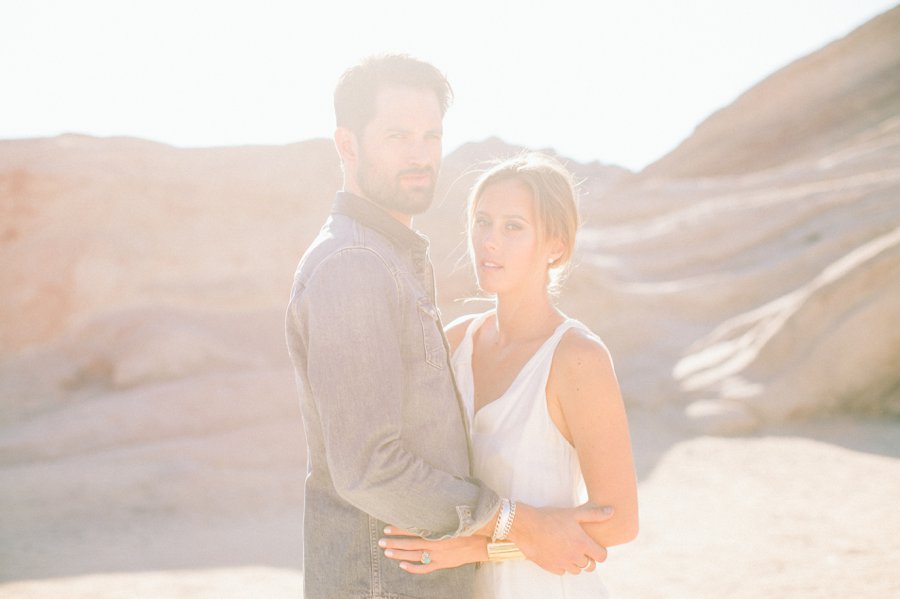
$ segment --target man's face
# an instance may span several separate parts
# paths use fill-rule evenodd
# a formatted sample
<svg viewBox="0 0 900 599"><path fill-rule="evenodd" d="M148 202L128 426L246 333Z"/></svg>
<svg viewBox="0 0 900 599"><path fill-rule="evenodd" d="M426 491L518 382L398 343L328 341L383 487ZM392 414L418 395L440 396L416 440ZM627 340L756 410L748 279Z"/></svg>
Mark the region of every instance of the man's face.
<svg viewBox="0 0 900 599"><path fill-rule="evenodd" d="M442 116L439 102L433 91L404 87L385 87L376 96L375 114L359 136L359 149L356 182L365 197L389 211L410 216L424 212L432 203L442 150Z"/></svg>

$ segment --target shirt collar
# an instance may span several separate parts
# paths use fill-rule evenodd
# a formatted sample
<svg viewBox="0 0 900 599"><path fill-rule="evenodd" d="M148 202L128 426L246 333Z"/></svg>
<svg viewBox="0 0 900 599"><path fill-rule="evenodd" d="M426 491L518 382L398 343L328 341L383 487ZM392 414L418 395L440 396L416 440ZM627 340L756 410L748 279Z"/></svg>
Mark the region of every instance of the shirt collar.
<svg viewBox="0 0 900 599"><path fill-rule="evenodd" d="M421 253L427 250L429 242L425 236L400 223L386 211L372 202L350 192L338 191L332 209L332 213L342 214L351 217L366 226L379 232L399 247L417 253Z"/></svg>

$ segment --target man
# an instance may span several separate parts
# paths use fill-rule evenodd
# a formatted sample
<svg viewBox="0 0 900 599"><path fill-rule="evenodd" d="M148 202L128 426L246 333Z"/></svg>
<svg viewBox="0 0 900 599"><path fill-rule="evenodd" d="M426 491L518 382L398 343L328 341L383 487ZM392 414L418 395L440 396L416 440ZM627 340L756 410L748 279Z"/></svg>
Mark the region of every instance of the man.
<svg viewBox="0 0 900 599"><path fill-rule="evenodd" d="M304 549L305 596L310 599L361 597L457 599L471 595L473 566L441 570L425 576L411 576L383 555L377 543L388 523L432 539L475 534L490 536L500 515L501 499L470 475L470 452L465 417L450 370L448 349L435 303L434 277L426 239L411 229L412 216L427 210L432 200L441 157L442 120L452 95L448 82L434 66L403 56L373 58L345 72L335 91L336 143L344 174L344 187L335 200L331 216L298 265L286 318L288 345L296 371L309 452L309 469L305 488ZM605 551L585 534L578 521L602 521L608 514L592 507L569 510L537 509L520 503L512 516L507 508L500 524L511 524L507 536L531 559L552 572L577 571L582 563L605 559Z"/></svg>

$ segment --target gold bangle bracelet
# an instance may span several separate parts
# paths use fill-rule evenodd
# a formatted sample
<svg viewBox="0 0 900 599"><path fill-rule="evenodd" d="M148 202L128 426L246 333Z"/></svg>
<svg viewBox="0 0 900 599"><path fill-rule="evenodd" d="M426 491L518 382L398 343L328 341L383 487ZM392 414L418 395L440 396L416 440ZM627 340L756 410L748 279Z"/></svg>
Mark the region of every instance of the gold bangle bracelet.
<svg viewBox="0 0 900 599"><path fill-rule="evenodd" d="M514 542L492 542L487 544L487 553L489 561L502 561L514 559L524 559L525 556Z"/></svg>

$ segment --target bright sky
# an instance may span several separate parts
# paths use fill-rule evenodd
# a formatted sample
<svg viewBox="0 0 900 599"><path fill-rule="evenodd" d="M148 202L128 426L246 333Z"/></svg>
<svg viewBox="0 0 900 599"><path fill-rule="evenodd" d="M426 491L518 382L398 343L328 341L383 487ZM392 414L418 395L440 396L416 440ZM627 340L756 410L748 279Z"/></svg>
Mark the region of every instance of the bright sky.
<svg viewBox="0 0 900 599"><path fill-rule="evenodd" d="M333 134L332 90L342 70L367 54L387 51L408 53L432 62L448 75L457 97L445 121L445 152L492 135L533 148L551 148L578 161L598 160L638 169L667 153L706 117L775 70L841 36L897 3L893 0L581 0L453 0L341 1L265 0L0 0L0 139L56 135L63 132L136 136L180 146L283 144Z"/></svg>

